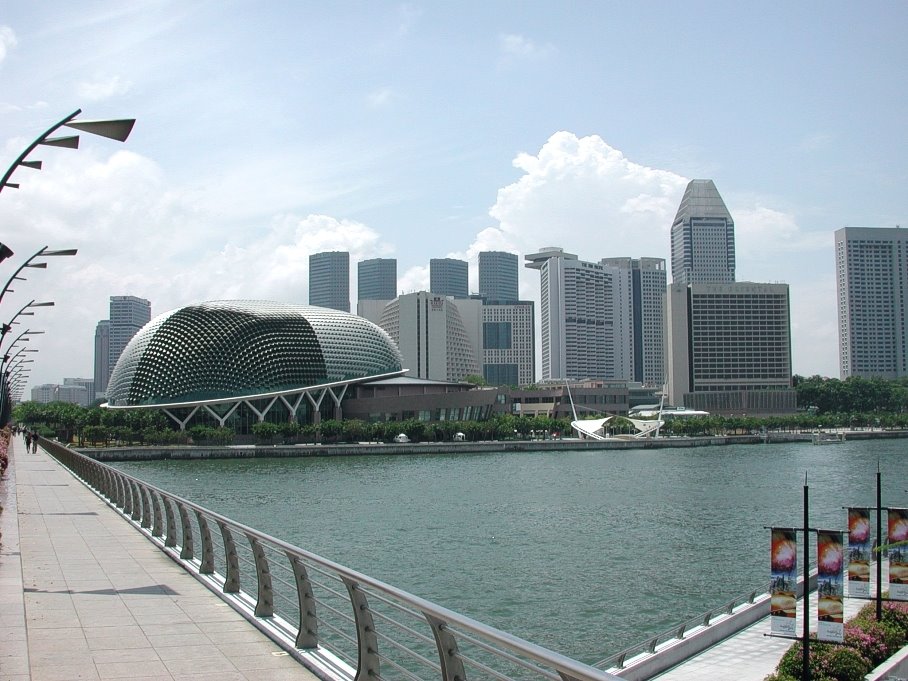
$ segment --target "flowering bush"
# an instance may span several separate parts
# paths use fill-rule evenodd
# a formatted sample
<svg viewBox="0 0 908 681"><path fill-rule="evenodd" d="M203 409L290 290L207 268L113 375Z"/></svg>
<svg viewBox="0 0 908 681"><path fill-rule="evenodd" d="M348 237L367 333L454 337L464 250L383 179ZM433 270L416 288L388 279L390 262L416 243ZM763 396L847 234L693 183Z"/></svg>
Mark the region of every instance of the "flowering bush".
<svg viewBox="0 0 908 681"><path fill-rule="evenodd" d="M815 681L860 681L871 670L908 643L908 602L887 601L882 604L881 622L876 620L876 603L866 604L858 614L846 624L843 645L811 641L808 662L811 679ZM789 648L780 662L775 673L767 677L765 681L797 681L801 679L802 663L802 644L798 642Z"/></svg>
<svg viewBox="0 0 908 681"><path fill-rule="evenodd" d="M0 433L0 478L4 474L9 462L8 451L11 433L8 427L1 430Z"/></svg>

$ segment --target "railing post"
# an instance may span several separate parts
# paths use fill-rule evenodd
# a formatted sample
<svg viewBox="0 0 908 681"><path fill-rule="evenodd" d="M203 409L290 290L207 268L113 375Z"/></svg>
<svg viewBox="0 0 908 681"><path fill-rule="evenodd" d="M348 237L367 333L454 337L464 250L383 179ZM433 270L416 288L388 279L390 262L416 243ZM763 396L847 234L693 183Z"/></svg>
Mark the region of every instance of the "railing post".
<svg viewBox="0 0 908 681"><path fill-rule="evenodd" d="M133 504L133 495L131 487L127 478L121 476L120 480L123 492L123 501L122 510L123 514L129 516L132 514Z"/></svg>
<svg viewBox="0 0 908 681"><path fill-rule="evenodd" d="M217 523L220 528L224 545L226 564L226 571L225 582L223 588L224 593L238 593L240 589L239 567L238 556L235 543L233 539L232 534L224 522Z"/></svg>
<svg viewBox="0 0 908 681"><path fill-rule="evenodd" d="M203 514L197 511L196 516L199 527L200 536L202 545L202 553L199 570L200 574L212 574L214 571L214 557L213 544L209 527L206 519Z"/></svg>
<svg viewBox="0 0 908 681"><path fill-rule="evenodd" d="M257 601L254 613L256 617L272 617L274 613L273 586L268 561L261 543L252 535L246 534L247 538L250 543L253 553L256 568L257 582Z"/></svg>
<svg viewBox="0 0 908 681"><path fill-rule="evenodd" d="M298 649L313 648L318 647L318 622L316 614L316 603L306 568L299 557L291 553L287 552L294 573L299 605L300 618L298 632L295 644Z"/></svg>
<svg viewBox="0 0 908 681"><path fill-rule="evenodd" d="M188 511L182 503L177 502L178 510L181 519L182 541L182 547L180 555L181 559L191 560L194 556L194 543L190 519Z"/></svg>
<svg viewBox="0 0 908 681"><path fill-rule="evenodd" d="M131 490L132 503L131 508L132 512L130 517L134 521L141 521L142 515L142 502L140 490L137 484L134 481L126 480Z"/></svg>
<svg viewBox="0 0 908 681"><path fill-rule="evenodd" d="M152 513L150 500L151 498L151 492L145 485L139 484L139 493L142 503L141 526L143 528L150 528L152 525Z"/></svg>
<svg viewBox="0 0 908 681"><path fill-rule="evenodd" d="M378 653L378 644L372 617L365 594L359 587L357 583L343 576L342 580L347 588L353 608L358 640L358 657L357 672L354 681L362 681L367 678L380 678L380 661Z"/></svg>
<svg viewBox="0 0 908 681"><path fill-rule="evenodd" d="M156 493L149 489L148 491L151 501L153 515L152 536L155 537L161 537L164 532L162 510L161 512L160 502Z"/></svg>
<svg viewBox="0 0 908 681"><path fill-rule="evenodd" d="M432 630L436 643L442 675L442 681L466 681L466 674L458 648L456 639L443 621L430 615L424 614Z"/></svg>
<svg viewBox="0 0 908 681"><path fill-rule="evenodd" d="M118 473L111 472L114 483L114 505L125 512L126 498L122 476Z"/></svg>
<svg viewBox="0 0 908 681"><path fill-rule="evenodd" d="M165 547L175 547L177 543L175 518L171 504L166 497L162 497L161 501L164 508L166 529Z"/></svg>

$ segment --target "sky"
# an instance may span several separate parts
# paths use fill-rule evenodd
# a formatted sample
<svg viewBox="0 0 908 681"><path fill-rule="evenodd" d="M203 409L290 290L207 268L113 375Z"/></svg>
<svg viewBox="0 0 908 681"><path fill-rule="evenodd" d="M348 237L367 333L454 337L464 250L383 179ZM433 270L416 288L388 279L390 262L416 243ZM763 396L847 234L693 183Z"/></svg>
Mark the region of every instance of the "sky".
<svg viewBox="0 0 908 681"><path fill-rule="evenodd" d="M93 375L94 327L109 316L109 296L134 295L151 300L153 316L200 301L239 298L308 303L308 255L325 249L351 252L351 307L355 311L356 261L374 257L397 258L399 291L427 290L429 258L456 257L470 261L471 290L477 290L477 253L502 249L523 255L556 245L588 261L620 256L669 258L669 228L689 179L713 179L736 223L737 280L790 284L793 373L838 377L833 231L843 226L908 227L907 2L509 2L346 2L222 0L106 0L19 2L0 0L0 169L4 170L44 131L79 108L79 119L137 118L134 131L125 144L83 133L79 150L40 147L27 158L44 162L41 171L20 167L0 196L0 240L16 253L0 265L3 280L39 248L79 248L77 257L47 259L48 269L27 270L0 302L4 323L31 300L56 303L19 320L3 346L24 329L45 331L23 346L35 350L28 386ZM520 297L539 300L539 272L520 268Z"/></svg>

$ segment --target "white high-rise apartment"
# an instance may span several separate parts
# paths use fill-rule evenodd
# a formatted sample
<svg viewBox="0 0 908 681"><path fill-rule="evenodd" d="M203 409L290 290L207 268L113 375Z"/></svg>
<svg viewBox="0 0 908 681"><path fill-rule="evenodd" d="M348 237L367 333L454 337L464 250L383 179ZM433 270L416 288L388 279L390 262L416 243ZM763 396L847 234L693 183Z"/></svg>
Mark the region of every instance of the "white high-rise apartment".
<svg viewBox="0 0 908 681"><path fill-rule="evenodd" d="M734 221L712 180L692 180L686 188L671 228L671 247L672 279L674 283L727 283L735 281Z"/></svg>
<svg viewBox="0 0 908 681"><path fill-rule="evenodd" d="M110 309L108 349L108 381L125 347L135 334L151 320L151 308L148 300L133 296L110 296Z"/></svg>
<svg viewBox="0 0 908 681"><path fill-rule="evenodd" d="M645 257L641 258L617 257L600 260L611 280L613 304L613 327L615 351L615 378L630 380L649 386L662 386L666 380L664 362L664 324L666 279L666 264L664 259Z"/></svg>
<svg viewBox="0 0 908 681"><path fill-rule="evenodd" d="M908 272L908 231L897 228L868 228L846 227L835 231L835 241L839 342L839 368L841 380L851 376L893 378L908 376Z"/></svg>
<svg viewBox="0 0 908 681"><path fill-rule="evenodd" d="M614 366L613 312L610 301L608 276L601 264L583 261L557 247L548 247L535 254L527 254L525 266L540 271L541 295L540 303L542 380L563 379L611 379L609 368Z"/></svg>

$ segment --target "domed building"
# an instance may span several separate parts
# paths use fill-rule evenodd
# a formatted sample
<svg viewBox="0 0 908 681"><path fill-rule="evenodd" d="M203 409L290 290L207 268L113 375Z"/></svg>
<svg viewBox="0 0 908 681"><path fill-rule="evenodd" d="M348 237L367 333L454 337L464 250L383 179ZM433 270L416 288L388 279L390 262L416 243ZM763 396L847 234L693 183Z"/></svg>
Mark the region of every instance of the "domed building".
<svg viewBox="0 0 908 681"><path fill-rule="evenodd" d="M351 385L403 375L401 355L390 335L368 320L349 313L313 306L261 301L235 300L205 302L172 310L151 320L126 346L111 375L105 407L116 409L155 408L163 410L184 429L201 409L220 424L266 420L317 422L322 417L339 418L341 401Z"/></svg>

